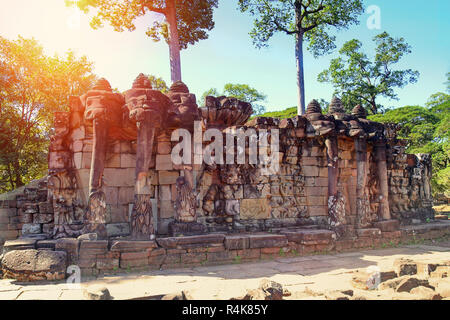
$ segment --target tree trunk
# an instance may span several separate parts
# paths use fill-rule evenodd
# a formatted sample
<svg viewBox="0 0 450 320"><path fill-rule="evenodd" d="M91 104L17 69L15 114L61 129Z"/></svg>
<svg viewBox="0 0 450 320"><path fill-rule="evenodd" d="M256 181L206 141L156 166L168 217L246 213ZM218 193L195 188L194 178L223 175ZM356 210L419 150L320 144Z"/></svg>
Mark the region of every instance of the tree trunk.
<svg viewBox="0 0 450 320"><path fill-rule="evenodd" d="M15 185L13 189L16 189L20 187L24 186L24 185L21 174L20 173L20 165L18 160L15 160L13 166L13 168L15 176Z"/></svg>
<svg viewBox="0 0 450 320"><path fill-rule="evenodd" d="M298 115L302 115L305 114L306 107L305 106L305 96L304 77L303 54L303 33L297 33L296 36L296 47L295 51L297 66L297 74L298 96Z"/></svg>
<svg viewBox="0 0 450 320"><path fill-rule="evenodd" d="M177 26L176 7L175 0L167 0L167 14L166 16L169 27L169 46L170 58L171 74L171 78L172 82L181 81L181 68L180 51L179 38Z"/></svg>
<svg viewBox="0 0 450 320"><path fill-rule="evenodd" d="M371 105L371 109L373 113L373 114L377 114L378 112L376 102L374 97L372 97L370 104Z"/></svg>

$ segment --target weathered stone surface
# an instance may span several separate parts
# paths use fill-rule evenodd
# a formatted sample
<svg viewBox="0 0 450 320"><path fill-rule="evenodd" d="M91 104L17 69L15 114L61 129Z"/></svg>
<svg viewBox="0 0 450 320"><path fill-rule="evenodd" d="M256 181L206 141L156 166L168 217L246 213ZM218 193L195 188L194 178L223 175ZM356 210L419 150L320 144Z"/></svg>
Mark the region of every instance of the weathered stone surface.
<svg viewBox="0 0 450 320"><path fill-rule="evenodd" d="M414 295L418 298L422 300L441 300L442 298L440 294L435 292L434 290L428 287L420 286L419 286L412 289L411 289L410 293Z"/></svg>
<svg viewBox="0 0 450 320"><path fill-rule="evenodd" d="M76 239L68 238L62 238L57 240L55 246L55 250L61 251L65 251L67 254L67 261L68 265L77 264L78 260L79 246L80 241Z"/></svg>
<svg viewBox="0 0 450 320"><path fill-rule="evenodd" d="M305 244L311 244L315 243L320 244L327 244L333 241L336 237L334 232L329 230L297 230L293 231L281 231L287 237L290 242Z"/></svg>
<svg viewBox="0 0 450 320"><path fill-rule="evenodd" d="M3 254L7 254L6 253L14 250L18 250L35 249L36 245L37 239L26 238L24 239L10 240L6 241L3 245Z"/></svg>
<svg viewBox="0 0 450 320"><path fill-rule="evenodd" d="M244 235L229 235L225 236L225 242L224 240L225 248L228 250L235 250L246 249L250 247L250 240L248 236Z"/></svg>
<svg viewBox="0 0 450 320"><path fill-rule="evenodd" d="M106 230L108 237L125 236L129 235L130 233L130 224L128 223L114 223L110 224L107 224L106 226Z"/></svg>
<svg viewBox="0 0 450 320"><path fill-rule="evenodd" d="M284 291L282 285L274 281L271 281L267 279L263 279L260 283L259 287L256 289L252 289L248 290L245 296L235 299L231 300L282 300Z"/></svg>
<svg viewBox="0 0 450 320"><path fill-rule="evenodd" d="M361 272L356 272L351 281L353 287L358 289L367 290L373 290L378 289L379 284L395 278L398 276L394 271L380 272L375 272L359 271Z"/></svg>
<svg viewBox="0 0 450 320"><path fill-rule="evenodd" d="M393 232L399 230L400 224L398 220L387 220L383 221L379 221L374 223L374 227L379 229L383 232Z"/></svg>
<svg viewBox="0 0 450 320"><path fill-rule="evenodd" d="M401 258L394 261L394 270L397 274L399 276L409 275L413 275L417 274L417 263L410 259L408 259Z"/></svg>
<svg viewBox="0 0 450 320"><path fill-rule="evenodd" d="M80 249L97 249L106 250L108 247L108 241L106 240L92 240L90 241L81 241L80 244Z"/></svg>
<svg viewBox="0 0 450 320"><path fill-rule="evenodd" d="M162 247L167 249L184 248L192 247L192 245L204 245L204 246L216 244L223 244L225 238L225 234L211 234L207 235L198 235L194 236L180 237L160 238L156 239L157 243Z"/></svg>
<svg viewBox="0 0 450 320"><path fill-rule="evenodd" d="M200 235L204 234L208 231L207 230L206 226L200 223L194 222L181 222L173 221L169 223L168 227L169 235L173 237L187 236Z"/></svg>
<svg viewBox="0 0 450 320"><path fill-rule="evenodd" d="M271 281L267 279L263 279L260 283L259 289L260 289L264 292L266 296L266 300L282 300L283 298L283 289L282 285L274 281Z"/></svg>
<svg viewBox="0 0 450 320"><path fill-rule="evenodd" d="M336 290L332 290L334 291L329 291L325 293L325 298L328 300L350 300L350 299L353 295L353 291L351 290L342 291Z"/></svg>
<svg viewBox="0 0 450 320"><path fill-rule="evenodd" d="M450 276L450 266L437 266L435 270L431 272L430 273L430 278L436 278L440 279L445 278L449 278Z"/></svg>
<svg viewBox="0 0 450 320"><path fill-rule="evenodd" d="M95 233L85 233L87 234L80 235L77 239L77 240L82 241L96 241L98 239L98 235Z"/></svg>
<svg viewBox="0 0 450 320"><path fill-rule="evenodd" d="M356 229L356 230L358 237L379 238L380 236L381 238L381 233L380 229L374 228L365 228L363 229Z"/></svg>
<svg viewBox="0 0 450 320"><path fill-rule="evenodd" d="M84 289L83 291L83 295L86 300L112 300L113 298L110 294L109 290L105 287L99 286L91 286L89 287Z"/></svg>
<svg viewBox="0 0 450 320"><path fill-rule="evenodd" d="M42 225L38 223L30 223L26 224L23 224L22 229L22 234L40 234L42 231Z"/></svg>
<svg viewBox="0 0 450 320"><path fill-rule="evenodd" d="M55 250L56 242L56 240L38 240L36 244L36 248L40 250L41 249Z"/></svg>
<svg viewBox="0 0 450 320"><path fill-rule="evenodd" d="M16 250L6 253L3 258L2 263L3 273L5 278L9 278L16 279L20 281L57 280L65 279L66 267L66 253L62 251L52 251L42 250L29 249L25 250Z"/></svg>
<svg viewBox="0 0 450 320"><path fill-rule="evenodd" d="M251 234L253 235L249 235L250 247L251 248L260 248L283 247L287 245L288 241L287 237L285 235L263 234Z"/></svg>
<svg viewBox="0 0 450 320"><path fill-rule="evenodd" d="M435 289L438 294L443 298L447 299L450 298L450 280L447 279L439 281Z"/></svg>
<svg viewBox="0 0 450 320"><path fill-rule="evenodd" d="M121 240L117 240L112 242L111 247L111 251L129 252L133 252L146 250L150 250L158 247L156 241L152 240L146 241L135 241Z"/></svg>
<svg viewBox="0 0 450 320"><path fill-rule="evenodd" d="M429 287L434 288L430 286L427 280L420 279L413 277L408 277L404 279L400 281L400 282L396 287L396 292L409 292L413 289L420 286Z"/></svg>
<svg viewBox="0 0 450 320"><path fill-rule="evenodd" d="M242 220L255 219L266 219L270 218L271 207L268 199L242 199L240 206L240 217Z"/></svg>

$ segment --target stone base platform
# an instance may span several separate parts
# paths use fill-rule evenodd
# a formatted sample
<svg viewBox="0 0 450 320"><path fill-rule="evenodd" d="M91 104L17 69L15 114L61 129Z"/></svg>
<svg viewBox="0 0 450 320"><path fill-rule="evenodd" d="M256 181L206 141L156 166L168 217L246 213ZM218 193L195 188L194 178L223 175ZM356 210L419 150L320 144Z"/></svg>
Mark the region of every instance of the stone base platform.
<svg viewBox="0 0 450 320"><path fill-rule="evenodd" d="M69 239L47 240L23 239L5 242L4 252L13 250L30 249L63 251L67 253L67 265L76 265L80 267L82 274L92 276L132 271L178 268L207 265L228 264L284 257L291 257L315 254L336 253L358 250L364 248L382 248L396 245L402 243L406 244L415 243L421 239L425 240L446 237L450 237L450 221L440 221L419 225L404 226L394 231L382 231L391 230L393 226L377 225L378 228L358 229L358 237L337 240L335 233L329 230L313 229L291 229L281 230L277 233L252 233L232 234L218 233L181 237L174 237L158 238L153 241L108 240L85 240Z"/></svg>

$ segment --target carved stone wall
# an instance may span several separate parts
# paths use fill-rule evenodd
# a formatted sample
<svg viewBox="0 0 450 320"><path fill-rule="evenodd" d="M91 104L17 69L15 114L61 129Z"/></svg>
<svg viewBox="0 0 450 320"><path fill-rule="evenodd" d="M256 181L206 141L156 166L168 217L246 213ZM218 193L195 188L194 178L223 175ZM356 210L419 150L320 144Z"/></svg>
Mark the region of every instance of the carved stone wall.
<svg viewBox="0 0 450 320"><path fill-rule="evenodd" d="M288 119L260 118L249 119L252 112L251 105L232 98L207 96L205 108L198 108L196 98L182 82L175 83L166 96L152 89L141 74L125 97L111 92L109 84L103 79L86 96L70 98L71 111L67 113L58 113L55 117L55 134L51 142L49 158L48 196L46 200L53 219L44 220L32 219L40 223L39 234L45 230L52 238L73 237L91 231L102 233L107 237L132 237L136 219L140 220L141 235L150 241L152 235L174 234L179 235L213 232L267 231L300 226L314 226L335 231L339 238L353 237L380 222L393 218L405 223L432 218L432 202L430 185L431 161L428 155L405 155L405 142L396 139L396 127L367 121L364 109L358 106L349 114L345 114L338 98L333 99L329 114L323 114L317 101L310 102L305 116ZM279 145L275 154L271 154L270 147L262 148L279 163L279 170L268 174L264 165L250 163L249 158L254 151L247 140L244 150L234 149L234 153L243 152L247 155L243 164L209 164L175 165L170 154L179 141L171 141L172 132L180 127L191 133L195 143L194 123L200 120L202 133L209 129L220 130L226 145L226 132L231 129L254 130L257 141L268 132L269 139L276 139L271 130L278 129ZM199 151L194 146L189 156L194 159ZM151 134L152 142L146 143L146 133ZM212 143L203 141L202 150Z"/></svg>

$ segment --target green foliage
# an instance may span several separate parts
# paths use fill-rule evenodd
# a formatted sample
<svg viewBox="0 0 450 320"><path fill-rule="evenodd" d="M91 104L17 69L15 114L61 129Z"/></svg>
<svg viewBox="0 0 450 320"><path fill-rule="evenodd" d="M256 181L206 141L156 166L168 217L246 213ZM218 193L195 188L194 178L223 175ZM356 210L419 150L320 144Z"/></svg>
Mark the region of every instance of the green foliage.
<svg viewBox="0 0 450 320"><path fill-rule="evenodd" d="M228 83L224 85L223 93L219 93L217 89L212 88L204 92L202 96L202 101L204 102L206 96L221 96L234 97L242 101L247 102L251 104L255 115L259 115L265 112L265 107L257 102L263 102L266 100L267 96L246 84L234 84Z"/></svg>
<svg viewBox="0 0 450 320"><path fill-rule="evenodd" d="M259 116L263 117L267 117L278 118L282 119L291 118L297 116L297 107L292 107L282 111L268 112L264 113Z"/></svg>
<svg viewBox="0 0 450 320"><path fill-rule="evenodd" d="M430 153L432 158L433 176L432 180L433 194L446 193L449 197L450 183L450 149L449 134L450 112L450 96L443 100L439 99L440 105L433 99L437 94L433 94L429 101L433 100L433 103L428 103L428 107L414 106L407 106L387 111L385 114L380 114L369 116L370 120L386 123L396 123L401 125L401 129L398 133L399 137L410 141L407 151L410 153Z"/></svg>
<svg viewBox="0 0 450 320"><path fill-rule="evenodd" d="M97 9L94 16L91 21L91 27L96 29L104 26L104 22L109 22L115 31L122 32L126 30L133 31L136 29L135 20L140 17L146 15L149 11L166 15L166 1L162 0L145 1L137 0L121 1L123 0L66 0L67 5L76 5L81 10L86 13L92 8ZM207 39L208 37L207 31L214 29L213 15L213 11L218 5L218 0L176 0L176 12L177 28L179 35L179 43L181 49L186 49L189 44L194 44L200 40ZM167 22L154 21L152 26L148 28L146 34L153 40L157 42L164 38L168 44L169 40L169 34Z"/></svg>
<svg viewBox="0 0 450 320"><path fill-rule="evenodd" d="M203 104L205 103L205 99L207 96L211 96L218 97L222 95L216 88L210 88L209 90L205 91L202 95L201 99L201 103Z"/></svg>
<svg viewBox="0 0 450 320"><path fill-rule="evenodd" d="M160 77L157 77L153 75L149 75L148 77L152 86L152 87L154 90L158 90L164 93L167 93L169 90L169 88L165 81Z"/></svg>
<svg viewBox="0 0 450 320"><path fill-rule="evenodd" d="M341 56L331 60L329 68L318 75L318 81L332 83L335 89L336 94L342 94L342 100L348 111L358 104L365 105L369 113L376 114L384 107L376 102L377 97L383 97L391 99L398 100L397 94L394 92L394 88L401 88L410 83L416 83L420 72L409 69L403 70L393 70L392 66L399 62L404 55L411 52L410 47L403 38L393 39L388 33L384 32L372 38L376 45L375 56L371 61L361 49L363 44L358 40L354 39L345 43L339 52Z"/></svg>
<svg viewBox="0 0 450 320"><path fill-rule="evenodd" d="M447 87L446 89L449 94L450 92L450 72L449 72L446 74L447 80L445 83Z"/></svg>
<svg viewBox="0 0 450 320"><path fill-rule="evenodd" d="M239 9L243 12L248 12L255 17L254 26L250 34L256 47L260 48L266 46L270 38L277 32L281 32L291 35L303 35L308 42L310 51L316 56L329 52L335 48L335 36L328 34L333 29L347 29L350 25L358 23L358 17L363 11L363 5L361 0L315 0L303 1L281 0L272 1L262 0L239 0Z"/></svg>
<svg viewBox="0 0 450 320"><path fill-rule="evenodd" d="M54 111L68 111L68 96L73 95L80 95L90 88L97 78L92 74L92 65L85 57L77 58L71 51L62 57L56 56L50 57L43 55L43 48L33 39L25 39L21 37L13 41L0 37L0 66L1 70L0 83L0 192L12 190L46 174L48 141L51 134L53 115Z"/></svg>

